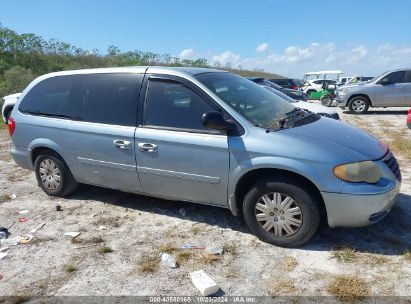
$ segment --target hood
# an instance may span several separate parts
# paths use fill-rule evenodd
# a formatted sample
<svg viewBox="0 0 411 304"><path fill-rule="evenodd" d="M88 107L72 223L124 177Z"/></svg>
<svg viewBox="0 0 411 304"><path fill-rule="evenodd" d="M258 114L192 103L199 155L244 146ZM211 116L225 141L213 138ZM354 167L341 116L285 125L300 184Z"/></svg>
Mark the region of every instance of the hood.
<svg viewBox="0 0 411 304"><path fill-rule="evenodd" d="M387 147L381 141L365 132L346 123L325 117L322 117L315 122L293 128L281 130L274 132L266 133L261 129L264 133L261 137L268 138L267 136L272 137L267 145L263 146L259 145L259 152L272 153L278 155L285 155L290 158L311 161L333 165L370 160L374 160L379 159L385 155L387 151Z"/></svg>
<svg viewBox="0 0 411 304"><path fill-rule="evenodd" d="M339 87L338 89L346 89L346 88L350 89L350 88L362 86L368 82L359 82L357 83L344 85Z"/></svg>
<svg viewBox="0 0 411 304"><path fill-rule="evenodd" d="M300 108L308 110L314 113L325 113L331 115L336 114L337 112L331 108L327 107L317 103L307 102L294 102L293 105Z"/></svg>

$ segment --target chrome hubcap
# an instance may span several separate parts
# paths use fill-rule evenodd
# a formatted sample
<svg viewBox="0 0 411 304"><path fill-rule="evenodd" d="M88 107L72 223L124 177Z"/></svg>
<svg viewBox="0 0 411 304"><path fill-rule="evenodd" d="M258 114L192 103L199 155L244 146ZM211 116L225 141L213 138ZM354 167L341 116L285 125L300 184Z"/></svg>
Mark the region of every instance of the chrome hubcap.
<svg viewBox="0 0 411 304"><path fill-rule="evenodd" d="M352 107L354 111L359 112L360 112L364 110L366 106L365 102L362 100L357 100L353 101Z"/></svg>
<svg viewBox="0 0 411 304"><path fill-rule="evenodd" d="M61 176L60 171L58 167L52 160L48 159L44 159L41 163L39 168L40 178L44 186L49 190L55 190L60 186L61 180Z"/></svg>
<svg viewBox="0 0 411 304"><path fill-rule="evenodd" d="M275 235L275 236L286 237L295 234L300 228L302 224L302 212L297 203L290 196L279 193L268 193L259 198L255 207L255 215L258 222L264 230Z"/></svg>

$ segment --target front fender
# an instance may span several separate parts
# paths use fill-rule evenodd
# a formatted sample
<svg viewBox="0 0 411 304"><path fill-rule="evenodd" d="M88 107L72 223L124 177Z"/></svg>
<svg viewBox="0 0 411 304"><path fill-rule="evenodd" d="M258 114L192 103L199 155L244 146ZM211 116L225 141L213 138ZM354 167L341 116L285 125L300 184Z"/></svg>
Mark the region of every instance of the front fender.
<svg viewBox="0 0 411 304"><path fill-rule="evenodd" d="M309 180L317 187L319 191L340 193L342 190L342 181L338 179L333 175L331 167L327 164L316 162L309 162L296 159L272 156L273 157L267 156L263 157L258 157L244 160L237 162L235 158L231 157L229 188L228 194L233 196L237 184L244 175L254 170L263 169L275 169L288 171L299 175Z"/></svg>

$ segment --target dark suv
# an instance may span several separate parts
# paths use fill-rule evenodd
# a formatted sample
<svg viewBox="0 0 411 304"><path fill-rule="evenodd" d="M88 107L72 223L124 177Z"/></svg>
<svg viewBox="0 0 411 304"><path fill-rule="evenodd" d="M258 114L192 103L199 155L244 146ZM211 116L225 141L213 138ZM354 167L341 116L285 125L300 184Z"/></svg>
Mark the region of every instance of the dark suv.
<svg viewBox="0 0 411 304"><path fill-rule="evenodd" d="M279 91L295 100L302 101L307 101L307 96L305 93L298 90L284 88L271 81L264 78L258 77L245 77L248 79L260 85L270 87Z"/></svg>
<svg viewBox="0 0 411 304"><path fill-rule="evenodd" d="M295 80L291 79L270 79L270 81L284 88L290 89L297 90L299 89L299 85Z"/></svg>

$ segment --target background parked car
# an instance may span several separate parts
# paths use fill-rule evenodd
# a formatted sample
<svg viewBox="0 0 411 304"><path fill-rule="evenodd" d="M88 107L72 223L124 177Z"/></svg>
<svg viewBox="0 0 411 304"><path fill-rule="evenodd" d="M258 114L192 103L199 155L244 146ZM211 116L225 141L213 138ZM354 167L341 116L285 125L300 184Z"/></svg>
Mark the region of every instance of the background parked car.
<svg viewBox="0 0 411 304"><path fill-rule="evenodd" d="M323 79L317 79L313 80L309 80L308 82L304 83L302 89L304 93L306 93L307 96L310 96L311 93L320 91L322 90L324 85L326 86L331 85L335 85L338 83L337 82L333 80Z"/></svg>
<svg viewBox="0 0 411 304"><path fill-rule="evenodd" d="M304 101L308 100L307 99L307 95L303 92L296 90L284 88L264 78L258 77L245 77L248 79L260 85L271 87L281 92L295 100Z"/></svg>
<svg viewBox="0 0 411 304"><path fill-rule="evenodd" d="M295 106L309 111L318 114L322 116L331 118L339 120L340 118L338 113L334 110L325 106L315 103L300 101L295 100L281 92L271 87L265 86L264 86L266 89L281 97L291 103Z"/></svg>
<svg viewBox="0 0 411 304"><path fill-rule="evenodd" d="M299 89L299 85L295 80L291 79L271 79L268 81L270 81L282 87L282 88L286 88L290 89L297 90Z"/></svg>
<svg viewBox="0 0 411 304"><path fill-rule="evenodd" d="M7 123L8 123L8 119L14 106L21 94L22 93L17 93L3 97L2 116L4 122Z"/></svg>
<svg viewBox="0 0 411 304"><path fill-rule="evenodd" d="M338 89L336 93L337 105L343 108L348 107L351 113L356 114L361 114L367 112L370 107L400 107L411 106L411 69L399 69L384 73L367 82L361 82L356 84L344 86Z"/></svg>

